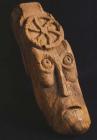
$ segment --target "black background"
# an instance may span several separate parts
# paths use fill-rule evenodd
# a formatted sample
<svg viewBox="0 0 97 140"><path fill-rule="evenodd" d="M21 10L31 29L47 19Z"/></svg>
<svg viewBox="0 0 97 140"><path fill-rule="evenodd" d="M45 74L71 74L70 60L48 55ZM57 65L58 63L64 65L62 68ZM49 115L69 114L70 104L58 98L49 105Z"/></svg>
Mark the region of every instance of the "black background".
<svg viewBox="0 0 97 140"><path fill-rule="evenodd" d="M18 48L15 40L12 33L10 23L11 23L10 19L10 15L13 8L18 4L26 1L22 0L0 0L0 140L59 140L97 140L97 28L96 30L97 24L97 4L96 0L40 0L45 10L51 12L56 18L63 26L65 31L65 36L71 44L73 52L74 52L78 69L80 82L86 103L88 107L90 114L92 122L91 128L86 134L79 136L64 136L57 134L50 129L44 120L44 119L36 104L33 94L33 90L31 86L31 82L26 75L24 69L21 58L20 52Z"/></svg>

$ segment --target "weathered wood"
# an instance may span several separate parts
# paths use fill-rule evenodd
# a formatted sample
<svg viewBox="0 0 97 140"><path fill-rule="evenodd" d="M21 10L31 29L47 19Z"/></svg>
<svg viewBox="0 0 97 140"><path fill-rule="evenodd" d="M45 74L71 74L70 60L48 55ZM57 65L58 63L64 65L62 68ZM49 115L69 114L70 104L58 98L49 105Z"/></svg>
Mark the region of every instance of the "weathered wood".
<svg viewBox="0 0 97 140"><path fill-rule="evenodd" d="M83 97L79 84L78 80L78 76L76 66L75 59L69 43L64 37L64 32L62 27L55 19L52 15L44 11L39 3L34 2L28 3L21 4L14 9L12 13L12 26L15 36L20 48L24 63L25 69L29 77L31 78L36 100L41 110L45 116L50 126L57 132L63 134L67 134L69 133L74 134L78 134L83 133L87 131L89 127L91 122Z"/></svg>

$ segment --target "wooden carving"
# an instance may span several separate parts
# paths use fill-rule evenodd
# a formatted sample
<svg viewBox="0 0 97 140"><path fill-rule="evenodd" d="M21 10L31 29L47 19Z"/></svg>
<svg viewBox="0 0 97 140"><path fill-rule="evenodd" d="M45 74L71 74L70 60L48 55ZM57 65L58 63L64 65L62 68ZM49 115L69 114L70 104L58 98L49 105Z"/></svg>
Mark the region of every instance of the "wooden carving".
<svg viewBox="0 0 97 140"><path fill-rule="evenodd" d="M55 19L52 15L44 11L39 3L33 2L31 3L25 3L21 4L14 9L12 13L12 27L21 52L26 72L31 79L36 99L37 102L40 108L47 120L50 126L57 132L63 134L78 134L83 133L87 131L90 125L90 118L85 104L78 80L78 76L74 56L69 43L64 37L64 32L62 27Z"/></svg>

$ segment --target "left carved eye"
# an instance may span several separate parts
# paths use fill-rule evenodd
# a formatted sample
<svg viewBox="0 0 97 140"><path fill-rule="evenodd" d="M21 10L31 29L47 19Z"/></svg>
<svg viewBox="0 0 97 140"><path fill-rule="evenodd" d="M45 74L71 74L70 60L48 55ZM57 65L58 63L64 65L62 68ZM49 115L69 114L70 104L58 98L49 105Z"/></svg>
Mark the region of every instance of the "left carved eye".
<svg viewBox="0 0 97 140"><path fill-rule="evenodd" d="M73 62L73 57L69 52L68 55L67 53L63 59L63 64L66 65L71 65Z"/></svg>
<svg viewBox="0 0 97 140"><path fill-rule="evenodd" d="M43 59L41 63L44 68L47 69L51 69L53 65L51 61L52 60L47 59L49 58L44 58L46 59Z"/></svg>

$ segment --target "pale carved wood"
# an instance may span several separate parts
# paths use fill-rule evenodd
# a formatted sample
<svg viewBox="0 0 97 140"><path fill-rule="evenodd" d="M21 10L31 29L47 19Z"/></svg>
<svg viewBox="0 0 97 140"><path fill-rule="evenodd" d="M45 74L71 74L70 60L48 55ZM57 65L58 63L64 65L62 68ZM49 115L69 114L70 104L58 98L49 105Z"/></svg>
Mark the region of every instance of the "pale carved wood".
<svg viewBox="0 0 97 140"><path fill-rule="evenodd" d="M78 76L76 66L75 59L69 43L64 37L64 32L62 27L55 19L52 15L44 11L39 3L33 2L31 3L24 3L19 5L13 10L12 15L12 28L21 51L22 56L26 72L31 79L35 97L40 109L43 113L50 126L57 132L63 134L78 134L83 133L87 131L89 127L91 122L83 97L79 84L78 80Z"/></svg>

